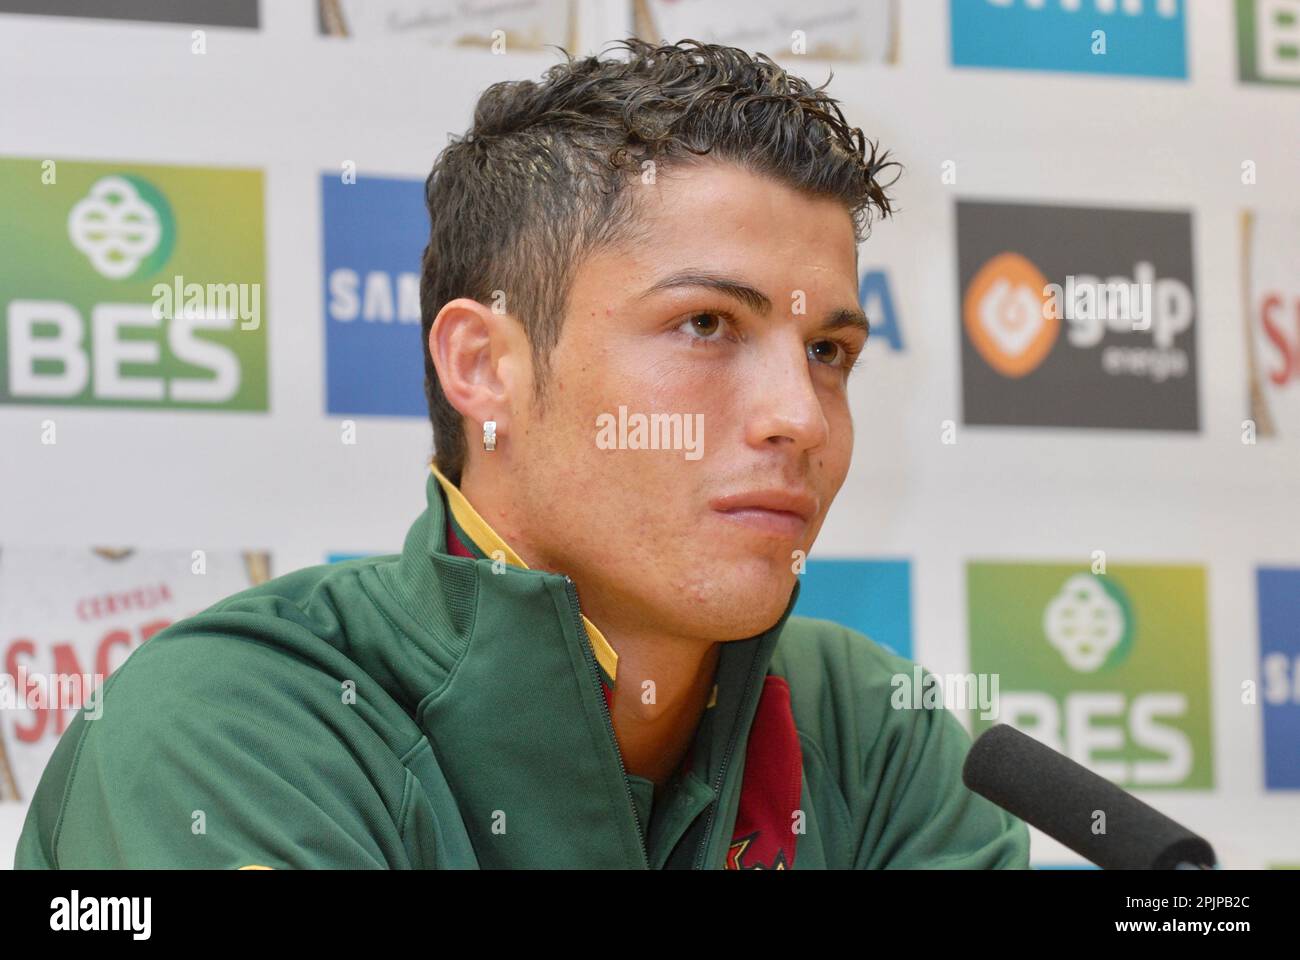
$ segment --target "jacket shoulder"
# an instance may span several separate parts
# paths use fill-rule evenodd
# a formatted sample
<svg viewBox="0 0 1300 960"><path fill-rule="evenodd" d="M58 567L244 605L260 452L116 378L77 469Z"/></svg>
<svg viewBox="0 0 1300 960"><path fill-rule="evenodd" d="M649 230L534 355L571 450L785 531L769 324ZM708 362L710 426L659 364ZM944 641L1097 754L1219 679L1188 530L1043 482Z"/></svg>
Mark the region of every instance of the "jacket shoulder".
<svg viewBox="0 0 1300 960"><path fill-rule="evenodd" d="M871 698L883 691L888 694L897 675L911 675L917 663L894 652L861 632L830 620L800 616L790 616L774 651L770 672L783 676L791 686L792 696L808 700L824 698Z"/></svg>
<svg viewBox="0 0 1300 960"><path fill-rule="evenodd" d="M784 677L789 688L796 726L805 739L811 739L831 764L851 776L851 768L910 719L892 709L891 700L896 677L911 677L918 664L887 649L860 632L830 620L798 616L789 617L773 656L768 672Z"/></svg>
<svg viewBox="0 0 1300 960"><path fill-rule="evenodd" d="M913 696L896 696L930 675L917 662L894 653L858 631L827 620L791 616L779 640L769 672L782 676L789 686L796 728L814 764L822 764L839 791L856 849L853 865L860 868L904 867L1027 868L1029 837L1025 823L965 787L960 776L972 739L955 714L941 705L923 705Z"/></svg>
<svg viewBox="0 0 1300 960"><path fill-rule="evenodd" d="M313 624L313 612L319 614L325 605L336 602L340 596L347 596L359 589L359 581L364 572L370 572L393 565L398 558L394 555L360 557L299 568L225 596L194 615L199 616L225 611L250 611L288 620L309 623L316 633L326 636L328 632L328 621L317 616Z"/></svg>

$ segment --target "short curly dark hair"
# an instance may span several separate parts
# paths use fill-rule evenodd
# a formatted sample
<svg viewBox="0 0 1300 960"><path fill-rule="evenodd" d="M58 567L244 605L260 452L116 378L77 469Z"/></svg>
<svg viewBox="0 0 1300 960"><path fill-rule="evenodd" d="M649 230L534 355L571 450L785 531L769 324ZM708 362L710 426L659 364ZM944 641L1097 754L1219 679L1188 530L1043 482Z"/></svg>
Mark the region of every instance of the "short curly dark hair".
<svg viewBox="0 0 1300 960"><path fill-rule="evenodd" d="M691 40L657 46L633 37L613 45L627 51L626 59L575 58L560 48L567 61L549 68L540 83L527 80L495 83L480 96L470 130L451 138L436 160L424 186L432 229L423 257L420 290L426 390L437 467L459 485L467 453L461 415L445 397L427 346L432 323L445 303L464 296L486 304L499 303L525 327L534 363L536 400L544 404L550 352L558 341L576 266L597 250L635 239L637 227L632 191L623 189L651 161L684 165L709 154L813 195L840 199L852 216L857 241L869 234L872 209L887 217L894 211L890 199L878 177L885 168L902 167L847 124L837 102L818 88L787 72L764 54Z"/></svg>

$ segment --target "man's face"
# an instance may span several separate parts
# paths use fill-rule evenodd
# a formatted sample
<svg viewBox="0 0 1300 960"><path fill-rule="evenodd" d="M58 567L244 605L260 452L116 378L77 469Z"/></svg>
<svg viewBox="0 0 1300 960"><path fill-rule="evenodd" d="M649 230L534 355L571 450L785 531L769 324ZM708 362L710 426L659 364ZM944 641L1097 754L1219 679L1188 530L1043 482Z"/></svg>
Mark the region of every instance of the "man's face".
<svg viewBox="0 0 1300 960"><path fill-rule="evenodd" d="M834 200L815 199L726 163L673 170L654 184L634 183L645 240L586 260L576 274L560 339L552 354L546 401L539 411L528 397L512 397L509 465L513 495L507 539L533 555L535 565L573 576L585 610L598 626L655 626L673 634L717 641L745 638L769 628L785 609L795 580L796 551L809 551L851 464L853 429L847 398L847 369L866 341L865 331L842 317L858 315L855 239L849 213ZM637 414L648 421L645 436L678 443L677 449L634 449ZM762 294L737 297L697 281L703 277L724 278ZM652 429L652 414L676 415L681 430ZM826 327L839 313L841 326Z"/></svg>

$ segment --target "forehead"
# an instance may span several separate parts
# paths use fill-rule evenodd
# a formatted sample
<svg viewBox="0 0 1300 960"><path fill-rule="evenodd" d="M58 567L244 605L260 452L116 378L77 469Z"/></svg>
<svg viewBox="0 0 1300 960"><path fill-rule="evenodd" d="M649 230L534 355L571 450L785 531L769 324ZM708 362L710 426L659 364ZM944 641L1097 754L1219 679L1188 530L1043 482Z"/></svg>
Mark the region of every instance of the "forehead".
<svg viewBox="0 0 1300 960"><path fill-rule="evenodd" d="M626 243L593 257L575 279L591 280L617 262L616 280L619 286L649 285L659 276L689 267L742 275L755 285L779 294L783 288L827 288L846 285L850 297L856 292L856 241L850 212L837 199L804 193L772 178L748 171L733 163L711 160L662 169L649 185L636 178L626 186L633 194L635 224Z"/></svg>

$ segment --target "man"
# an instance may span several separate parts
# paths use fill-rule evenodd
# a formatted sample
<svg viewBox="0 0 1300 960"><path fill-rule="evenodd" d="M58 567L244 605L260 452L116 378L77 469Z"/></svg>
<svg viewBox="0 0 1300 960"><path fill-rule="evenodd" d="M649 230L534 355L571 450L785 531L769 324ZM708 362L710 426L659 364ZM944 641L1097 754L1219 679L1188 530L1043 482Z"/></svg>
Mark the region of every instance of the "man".
<svg viewBox="0 0 1300 960"><path fill-rule="evenodd" d="M689 42L660 48L628 40L628 60L569 59L538 83L497 83L480 98L472 129L440 154L426 185L432 224L421 285L427 390L437 453L427 478L427 509L411 528L401 554L304 569L233 596L153 637L108 680L101 719L77 718L60 743L35 798L18 848L17 867L468 867L729 868L1027 867L1027 827L962 786L959 772L970 738L944 709L893 709L891 679L913 668L861 635L831 622L792 617L801 566L849 469L853 437L846 382L869 332L857 300L857 248L871 211L891 213L878 175L886 166L830 99L761 56Z"/></svg>

